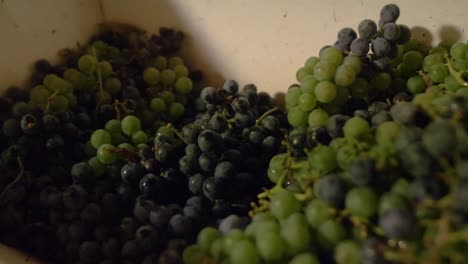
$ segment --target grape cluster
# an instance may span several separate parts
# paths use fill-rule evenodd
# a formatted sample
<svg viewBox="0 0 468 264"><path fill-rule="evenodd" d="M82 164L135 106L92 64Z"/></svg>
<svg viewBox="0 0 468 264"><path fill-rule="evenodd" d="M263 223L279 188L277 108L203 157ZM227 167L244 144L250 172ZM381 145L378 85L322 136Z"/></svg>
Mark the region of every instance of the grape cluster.
<svg viewBox="0 0 468 264"><path fill-rule="evenodd" d="M468 45L462 42L440 45L429 50L423 49L407 37L403 26L394 24L400 13L396 5L387 5L382 9L379 30L374 22L365 19L358 28L360 38L350 29L342 29L334 46L323 49L319 57L307 59L306 66L298 71L298 79L302 84L289 87L286 98L289 122L293 127L287 138L287 151L276 155L270 160L267 174L274 187L259 194L259 199L250 212L253 220L244 227L240 225L226 232L220 227L207 227L198 234L197 243L188 247L183 253L186 263L385 263L464 263L468 261L464 250L468 247L466 230L468 221L466 175L467 135L466 114L468 99L463 92L467 84L465 72L464 63ZM335 65L336 73L328 75L327 86L344 89L336 84L344 80L338 73L340 67L346 67L345 60L354 60L361 70L361 78L349 73L350 79L363 80L354 87L351 80L348 92L339 108L331 109L324 99L334 94L333 89L321 89L322 64ZM361 37L371 41L372 54L357 55L356 46ZM364 69L380 59L388 61L385 71ZM398 53L379 54L379 46L386 42ZM405 41L398 42L395 31L405 35ZM350 51L345 43L352 43ZM369 48L367 40L363 45Z"/></svg>

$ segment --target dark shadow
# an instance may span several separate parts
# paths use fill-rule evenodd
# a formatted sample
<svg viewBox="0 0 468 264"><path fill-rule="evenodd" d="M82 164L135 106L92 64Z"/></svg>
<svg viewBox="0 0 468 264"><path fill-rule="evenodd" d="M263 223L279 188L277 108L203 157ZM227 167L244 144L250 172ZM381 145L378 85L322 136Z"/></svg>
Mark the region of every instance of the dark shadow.
<svg viewBox="0 0 468 264"><path fill-rule="evenodd" d="M462 39L463 35L459 28L453 25L442 25L438 31L438 36L440 41L443 42L447 43L452 44Z"/></svg>
<svg viewBox="0 0 468 264"><path fill-rule="evenodd" d="M411 33L412 39L413 39L420 45L425 48L430 49L433 45L434 38L432 32L430 31L426 28L422 26L415 26L411 28Z"/></svg>

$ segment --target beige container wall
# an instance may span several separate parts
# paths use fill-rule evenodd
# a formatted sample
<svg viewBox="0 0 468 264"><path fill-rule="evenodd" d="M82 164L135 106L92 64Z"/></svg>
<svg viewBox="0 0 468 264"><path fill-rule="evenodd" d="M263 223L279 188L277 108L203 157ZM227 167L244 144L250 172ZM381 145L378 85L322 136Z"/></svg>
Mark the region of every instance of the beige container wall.
<svg viewBox="0 0 468 264"><path fill-rule="evenodd" d="M40 58L55 60L58 49L72 47L78 42L85 42L92 33L96 32L98 23L104 21L129 23L137 25L152 33L161 26L175 27L189 33L183 53L191 66L205 71L211 85L220 85L223 79L237 79L241 85L253 82L262 90L272 92L285 91L288 86L295 81L295 72L309 56L318 54L320 48L335 41L337 32L340 28L349 26L355 28L362 19L369 18L377 20L381 7L390 1L377 0L167 0L4 0L0 0L0 91L5 90L10 85L24 85L30 74L33 62ZM468 28L468 20L466 14L468 7L468 0L395 0L402 10L399 22L415 28L415 36L420 39L438 39L438 31L442 26L453 25L461 32ZM0 264L37 263L20 254L0 245ZM416 26L423 26L429 30L428 34Z"/></svg>

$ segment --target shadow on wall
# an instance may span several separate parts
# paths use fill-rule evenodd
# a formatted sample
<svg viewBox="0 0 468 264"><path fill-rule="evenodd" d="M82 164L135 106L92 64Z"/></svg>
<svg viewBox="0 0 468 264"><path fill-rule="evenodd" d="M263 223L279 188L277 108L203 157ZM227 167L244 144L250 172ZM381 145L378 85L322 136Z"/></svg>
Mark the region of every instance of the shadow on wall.
<svg viewBox="0 0 468 264"><path fill-rule="evenodd" d="M438 36L437 36L440 42L438 43L434 43L434 36L430 30L422 26L415 26L411 28L412 39L414 39L425 48L429 49L434 46L436 46L440 43L452 44L462 39L463 37L463 32L457 26L451 25L442 25L437 32Z"/></svg>

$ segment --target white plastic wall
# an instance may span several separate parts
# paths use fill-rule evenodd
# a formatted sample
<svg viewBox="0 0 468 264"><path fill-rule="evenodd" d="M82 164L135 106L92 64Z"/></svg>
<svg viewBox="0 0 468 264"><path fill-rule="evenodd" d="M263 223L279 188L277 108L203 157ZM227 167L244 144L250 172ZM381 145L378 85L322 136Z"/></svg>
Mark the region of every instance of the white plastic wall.
<svg viewBox="0 0 468 264"><path fill-rule="evenodd" d="M0 92L10 85L23 85L31 70L32 63L39 58L55 60L57 51L65 47L72 47L78 42L85 42L91 34L97 30L97 24L104 21L121 22L137 25L152 33L161 26L175 27L187 32L188 39L183 52L190 65L204 71L208 77L208 82L214 85L219 85L223 79L236 79L242 84L253 82L261 89L269 92L285 91L288 86L295 81L295 72L309 56L316 55L321 47L335 41L337 31L343 27L356 27L363 18L378 19L381 7L390 2L382 0L131 0L0 0ZM402 8L399 22L415 28L415 35L418 39L438 41L438 33L441 28L454 25L463 35L468 26L467 12L468 8L468 0L394 0ZM0 264L33 263L8 252L5 248L0 246ZM429 30L429 34L419 28L424 27Z"/></svg>

